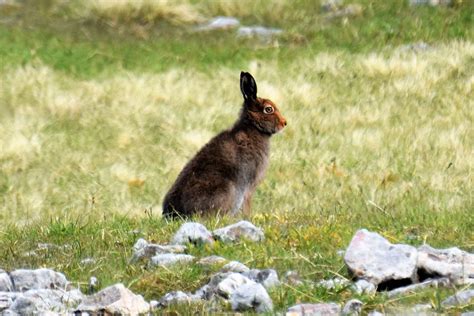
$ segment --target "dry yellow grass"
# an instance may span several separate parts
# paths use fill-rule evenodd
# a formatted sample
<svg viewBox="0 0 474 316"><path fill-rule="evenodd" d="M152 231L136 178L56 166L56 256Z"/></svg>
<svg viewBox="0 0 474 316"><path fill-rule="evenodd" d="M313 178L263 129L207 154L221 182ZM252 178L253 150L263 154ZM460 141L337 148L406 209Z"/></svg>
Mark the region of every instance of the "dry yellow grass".
<svg viewBox="0 0 474 316"><path fill-rule="evenodd" d="M285 132L274 137L270 168L266 179L259 189L254 204L256 212L329 210L337 203L350 210L379 206L389 213L417 209L434 211L473 210L474 131L473 126L473 67L474 45L470 42L452 42L421 53L397 50L382 54L320 54L310 59L294 61L287 70L271 62L250 62L249 68L257 79L260 95L274 99L290 123ZM213 135L232 124L242 104L238 83L239 69L219 68L210 76L196 71L172 70L159 74L121 73L105 80L82 80L74 79L41 64L30 64L23 67L11 69L0 77L0 108L3 114L0 120L0 156L2 199L1 212L3 220L29 219L66 212L118 212L136 216L151 207L156 215L160 211L162 197L186 161Z"/></svg>

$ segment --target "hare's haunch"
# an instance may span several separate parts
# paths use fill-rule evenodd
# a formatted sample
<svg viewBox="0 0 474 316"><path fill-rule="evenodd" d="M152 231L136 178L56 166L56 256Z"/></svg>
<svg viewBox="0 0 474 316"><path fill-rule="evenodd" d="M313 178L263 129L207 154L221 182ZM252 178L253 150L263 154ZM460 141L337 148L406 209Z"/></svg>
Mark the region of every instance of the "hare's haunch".
<svg viewBox="0 0 474 316"><path fill-rule="evenodd" d="M244 214L249 214L252 194L263 177L268 163L270 137L284 128L288 124L274 103L270 100L257 97L257 87L254 79L250 73L242 72L240 78L240 87L244 100L240 116L232 128L222 132L209 141L186 165L165 197L163 204L163 215L167 217L185 217L195 214L210 214L214 212L230 213L237 213L242 207Z"/></svg>

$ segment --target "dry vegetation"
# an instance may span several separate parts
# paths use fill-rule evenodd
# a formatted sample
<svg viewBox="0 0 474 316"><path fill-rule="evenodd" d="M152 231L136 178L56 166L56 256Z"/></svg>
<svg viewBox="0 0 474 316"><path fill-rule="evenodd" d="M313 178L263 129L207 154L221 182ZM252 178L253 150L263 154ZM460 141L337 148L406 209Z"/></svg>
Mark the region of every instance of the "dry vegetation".
<svg viewBox="0 0 474 316"><path fill-rule="evenodd" d="M472 104L474 46L469 42L454 42L419 53L398 49L386 54L350 55L321 53L311 59L295 60L287 70L271 62L250 62L249 67L258 80L260 95L273 98L281 107L289 122L287 131L274 137L270 171L256 198L255 207L256 212L330 210L337 204L346 211L377 207L388 213L409 212L415 209L433 212L471 209L472 205L472 179L474 138ZM238 87L238 69L217 68L211 76L194 71L171 70L161 74L136 74L124 72L103 80L77 80L38 63L11 69L1 76L1 93L2 109L9 114L2 117L1 133L3 188L3 217L12 220L29 219L66 210L80 213L89 208L94 197L94 207L106 212L141 213L150 207L159 215L161 198L184 163L214 134L230 125L237 115L241 102Z"/></svg>

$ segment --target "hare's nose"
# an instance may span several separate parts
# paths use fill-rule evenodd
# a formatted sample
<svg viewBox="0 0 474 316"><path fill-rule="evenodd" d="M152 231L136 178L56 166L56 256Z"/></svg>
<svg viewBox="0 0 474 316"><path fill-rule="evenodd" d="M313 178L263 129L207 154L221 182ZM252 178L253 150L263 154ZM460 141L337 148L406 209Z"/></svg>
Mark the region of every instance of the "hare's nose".
<svg viewBox="0 0 474 316"><path fill-rule="evenodd" d="M283 126L286 126L287 124L287 122L285 118L283 121Z"/></svg>

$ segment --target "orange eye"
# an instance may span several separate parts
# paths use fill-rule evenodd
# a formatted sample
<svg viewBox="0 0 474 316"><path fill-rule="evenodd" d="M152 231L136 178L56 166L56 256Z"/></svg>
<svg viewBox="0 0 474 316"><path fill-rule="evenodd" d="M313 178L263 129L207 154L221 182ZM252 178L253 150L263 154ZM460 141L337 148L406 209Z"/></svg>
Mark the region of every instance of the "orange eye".
<svg viewBox="0 0 474 316"><path fill-rule="evenodd" d="M272 114L274 112L274 108L271 106L267 106L265 107L263 112L266 114Z"/></svg>

